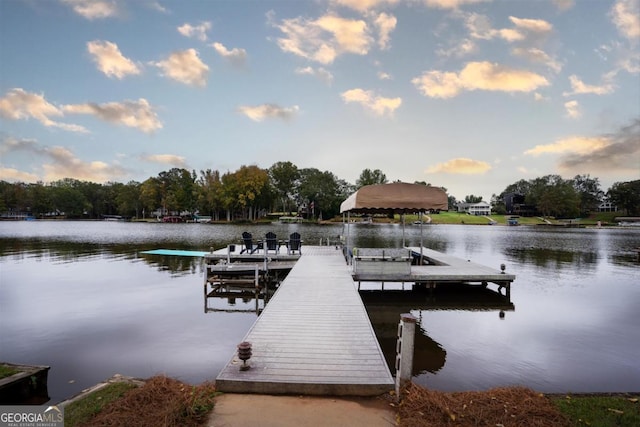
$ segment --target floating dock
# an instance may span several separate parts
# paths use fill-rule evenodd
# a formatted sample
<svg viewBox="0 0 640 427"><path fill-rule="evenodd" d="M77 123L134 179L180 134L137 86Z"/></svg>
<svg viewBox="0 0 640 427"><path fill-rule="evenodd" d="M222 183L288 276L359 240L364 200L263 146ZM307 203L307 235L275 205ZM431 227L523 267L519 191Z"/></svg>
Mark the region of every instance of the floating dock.
<svg viewBox="0 0 640 427"><path fill-rule="evenodd" d="M510 298L510 285L515 280L516 276L492 268L426 248L414 247L409 248L388 250L381 249L369 250L360 256L363 250L358 251L354 258L355 265L353 277L356 282L411 282L433 288L440 284L456 283L479 284L485 286L489 283L495 283L498 287L498 291L505 289L507 298ZM411 265L422 256L422 265ZM398 253L404 250L404 254Z"/></svg>
<svg viewBox="0 0 640 427"><path fill-rule="evenodd" d="M395 384L352 278L350 268L346 263L341 251L331 247L313 247L305 246L300 258L244 339L252 344L252 356L248 363L252 367L245 371L240 371L241 362L235 354L216 379L216 389L225 392L276 394L348 395L378 395L392 390Z"/></svg>

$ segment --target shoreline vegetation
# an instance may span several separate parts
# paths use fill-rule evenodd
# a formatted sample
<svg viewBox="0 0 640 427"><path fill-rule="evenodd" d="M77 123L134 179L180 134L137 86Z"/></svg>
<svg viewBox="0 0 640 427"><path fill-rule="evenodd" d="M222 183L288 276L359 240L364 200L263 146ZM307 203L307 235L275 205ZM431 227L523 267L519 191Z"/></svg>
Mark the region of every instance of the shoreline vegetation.
<svg viewBox="0 0 640 427"><path fill-rule="evenodd" d="M423 225L437 225L441 224L454 225L496 225L509 226L509 220L516 220L518 226L592 227L621 227L619 218L629 218L621 212L606 212L594 213L584 218L561 218L534 216L503 215L477 216L464 213L443 211L438 213L424 215L422 221ZM350 218L350 223L358 225L401 224L403 219L400 215L396 214L392 217L384 215L366 216L355 216ZM266 217L253 221L244 220L236 221L207 221L198 223L219 225L232 224L260 224L278 222L283 213L272 213ZM304 219L299 222L305 224L338 224L343 222L343 217L335 217L327 220ZM416 214L406 214L404 220L407 225L419 225L420 217ZM61 217L57 218L38 219L37 221L67 220L76 221L105 221L101 219L69 219ZM143 219L131 219L125 221L157 223L162 221L156 218L147 218ZM192 220L187 220L183 222L197 222ZM640 216L636 220L640 225Z"/></svg>
<svg viewBox="0 0 640 427"><path fill-rule="evenodd" d="M540 426L557 427L580 426L640 426L640 407L638 400L640 394L636 393L543 394L524 387L501 387L484 391L446 392L435 391L410 383L402 392L399 404L392 392L372 399L379 399L386 403L396 415L397 425L410 427L431 426ZM137 425L197 426L207 424L219 393L215 392L215 384L208 382L194 386L163 376L156 376L143 381L120 377L121 381L114 381L65 405L65 426L125 426L135 419Z"/></svg>

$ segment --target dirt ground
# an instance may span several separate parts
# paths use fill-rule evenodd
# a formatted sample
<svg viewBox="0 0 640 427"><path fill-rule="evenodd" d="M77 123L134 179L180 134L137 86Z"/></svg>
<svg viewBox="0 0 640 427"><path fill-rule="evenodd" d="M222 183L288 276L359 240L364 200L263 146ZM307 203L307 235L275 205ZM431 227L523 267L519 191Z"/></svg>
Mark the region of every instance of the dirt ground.
<svg viewBox="0 0 640 427"><path fill-rule="evenodd" d="M396 411L387 400L379 398L351 398L296 396L280 396L248 394L224 394L217 397L214 409L209 418L208 427L280 427L284 426L311 427L337 427L341 426L358 427L387 427L396 425Z"/></svg>

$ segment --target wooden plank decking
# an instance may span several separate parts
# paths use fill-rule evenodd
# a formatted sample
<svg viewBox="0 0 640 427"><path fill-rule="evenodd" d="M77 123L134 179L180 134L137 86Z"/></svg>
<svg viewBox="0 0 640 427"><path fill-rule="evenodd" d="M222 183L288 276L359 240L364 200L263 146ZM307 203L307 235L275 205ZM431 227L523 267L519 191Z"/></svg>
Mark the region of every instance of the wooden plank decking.
<svg viewBox="0 0 640 427"><path fill-rule="evenodd" d="M305 246L300 258L244 339L252 344L253 355L249 362L251 369L244 371L239 370L241 363L235 354L216 379L216 389L225 392L280 394L357 395L378 395L393 389L394 382L369 320L366 310L354 285L351 273L340 251L332 247Z"/></svg>
<svg viewBox="0 0 640 427"><path fill-rule="evenodd" d="M492 268L465 260L440 252L422 247L423 258L428 261L430 265L412 266L409 274L358 274L353 276L356 281L379 281L392 282L392 281L438 283L454 282L481 283L491 282L503 286L508 286L515 279L515 275L507 274ZM420 255L420 247L410 247L409 250L416 256Z"/></svg>

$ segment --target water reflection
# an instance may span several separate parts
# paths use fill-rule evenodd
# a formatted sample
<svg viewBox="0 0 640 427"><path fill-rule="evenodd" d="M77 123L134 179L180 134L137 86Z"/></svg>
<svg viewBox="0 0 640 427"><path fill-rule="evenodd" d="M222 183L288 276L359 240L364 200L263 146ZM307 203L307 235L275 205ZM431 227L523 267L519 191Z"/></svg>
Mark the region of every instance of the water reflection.
<svg viewBox="0 0 640 427"><path fill-rule="evenodd" d="M591 251L581 251L543 248L534 248L511 248L504 251L510 261L525 264L532 264L538 267L553 268L565 268L574 269L577 265L580 269L595 270L599 259L598 253Z"/></svg>
<svg viewBox="0 0 640 427"><path fill-rule="evenodd" d="M22 223L0 223L0 360L51 366L49 389L54 403L117 373L142 377L163 373L194 383L215 378L255 320L265 301L252 295L230 295L203 302L204 273L199 258L145 255L140 252L160 248L206 251L239 242L243 230L260 237L270 230L283 237L297 230L308 245L343 233L342 225L273 224L251 225L147 224L104 222L64 222L26 221ZM637 390L640 386L640 364L636 361L640 350L640 293L636 247L640 247L640 230L594 229L559 230L533 227L427 226L406 226L406 245L418 246L421 236L427 247L495 268L506 262L508 272L518 276L511 289L511 303L478 293L463 298L450 287L448 293L393 292L361 291L389 365L393 366L397 328L401 313L411 312L420 318L414 381L434 389L459 391L514 384L527 385L544 392ZM354 247L385 247L401 245L403 229L396 225L351 227Z"/></svg>
<svg viewBox="0 0 640 427"><path fill-rule="evenodd" d="M423 311L438 310L495 311L497 317L504 318L505 312L515 310L514 304L506 297L495 291L475 285L455 284L449 284L438 287L434 290L426 290L415 286L410 290L361 290L360 294L381 347L388 365L393 372L395 366L397 331L400 316L404 313L416 313L419 319L419 329L416 333L415 343L413 375L416 376L427 373L435 373L444 367L447 353L441 344L430 338L422 322Z"/></svg>

